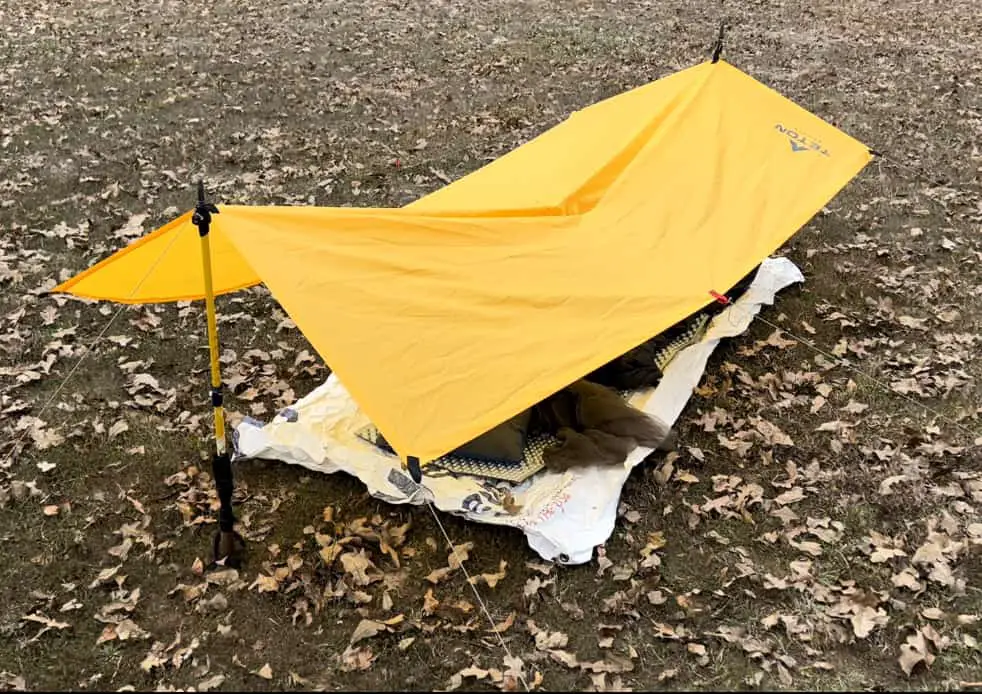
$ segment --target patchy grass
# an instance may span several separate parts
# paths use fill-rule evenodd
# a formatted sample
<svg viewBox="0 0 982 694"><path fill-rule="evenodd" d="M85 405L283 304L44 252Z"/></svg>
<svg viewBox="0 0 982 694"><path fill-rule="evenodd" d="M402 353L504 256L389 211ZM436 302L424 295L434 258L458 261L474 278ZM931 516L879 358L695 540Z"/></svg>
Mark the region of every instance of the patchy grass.
<svg viewBox="0 0 982 694"><path fill-rule="evenodd" d="M147 231L192 204L194 179L204 176L220 202L398 206L482 165L597 99L703 60L717 32L719 2L479 3L174 2L132 7L102 2L1 3L0 78L5 93L0 124L0 420L5 428L0 486L1 589L6 603L0 622L0 687L38 689L354 689L515 688L514 671L458 571L445 571L449 555L427 510L394 508L369 498L361 484L343 475L319 476L283 464L253 461L239 466L236 501L251 554L241 573L201 573L210 550L215 500L208 471L207 348L199 305L125 308L62 391L55 391L117 308L41 293L130 240L122 231L139 214ZM982 472L973 436L895 394L901 393L978 431L979 241L971 233L982 219L977 146L982 129L978 58L982 22L973 2L926 3L915 0L846 0L837 2L724 5L730 25L724 57L889 156L871 166L784 248L808 278L761 315L877 378L889 391L799 345L785 345L759 320L743 338L721 345L680 422L681 450L635 469L623 493L622 516L600 563L564 569L541 566L520 533L445 519L451 538L469 548L469 573L505 576L479 588L528 680L548 689L859 689L951 689L979 679ZM236 412L266 418L322 382L327 370L262 288L219 299L224 362ZM350 646L352 634L368 618L377 634ZM331 556L332 539L345 542L345 559ZM372 534L386 533L396 561ZM29 428L26 447L12 445Z"/></svg>

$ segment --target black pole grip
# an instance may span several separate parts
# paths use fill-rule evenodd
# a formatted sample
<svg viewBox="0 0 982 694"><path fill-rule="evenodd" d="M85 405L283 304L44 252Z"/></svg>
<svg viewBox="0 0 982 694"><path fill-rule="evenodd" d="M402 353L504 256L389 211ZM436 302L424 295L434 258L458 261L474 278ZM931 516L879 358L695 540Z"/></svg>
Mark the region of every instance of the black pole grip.
<svg viewBox="0 0 982 694"><path fill-rule="evenodd" d="M235 519L232 506L232 497L234 489L234 483L230 457L228 453L213 455L212 470L220 505L218 522L221 532L232 532L234 527Z"/></svg>

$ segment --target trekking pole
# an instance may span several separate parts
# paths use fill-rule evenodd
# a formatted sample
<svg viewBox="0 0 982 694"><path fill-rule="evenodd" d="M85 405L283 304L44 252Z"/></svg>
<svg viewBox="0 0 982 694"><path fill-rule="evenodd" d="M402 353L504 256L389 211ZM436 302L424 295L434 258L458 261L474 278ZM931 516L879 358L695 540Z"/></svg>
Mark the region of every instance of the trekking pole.
<svg viewBox="0 0 982 694"><path fill-rule="evenodd" d="M214 413L214 429L215 451L212 461L212 471L220 506L218 516L219 529L213 543L214 562L223 561L226 566L237 566L241 560L241 551L244 547L244 541L234 529L235 519L232 506L234 484L230 458L227 448L223 402L223 387L220 368L216 313L212 269L210 239L211 215L220 213L216 206L206 201L203 180L198 181L198 199L191 221L198 228L201 244L208 333L211 383L210 398Z"/></svg>

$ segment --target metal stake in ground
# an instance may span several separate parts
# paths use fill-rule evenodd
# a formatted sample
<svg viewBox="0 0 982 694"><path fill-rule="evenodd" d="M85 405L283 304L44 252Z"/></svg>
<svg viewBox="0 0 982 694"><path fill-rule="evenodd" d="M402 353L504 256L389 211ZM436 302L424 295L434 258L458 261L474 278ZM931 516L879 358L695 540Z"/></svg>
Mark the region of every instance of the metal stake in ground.
<svg viewBox="0 0 982 694"><path fill-rule="evenodd" d="M198 181L198 200L191 221L198 228L201 244L209 347L211 382L210 398L214 413L214 427L215 453L213 457L212 470L220 505L218 517L219 530L214 539L213 548L215 563L224 560L226 566L237 566L241 561L241 555L245 542L234 529L235 518L232 506L232 497L234 487L230 456L227 449L223 402L223 386L221 378L218 344L216 311L213 284L209 234L212 214L218 214L220 210L215 205L206 201L203 181Z"/></svg>

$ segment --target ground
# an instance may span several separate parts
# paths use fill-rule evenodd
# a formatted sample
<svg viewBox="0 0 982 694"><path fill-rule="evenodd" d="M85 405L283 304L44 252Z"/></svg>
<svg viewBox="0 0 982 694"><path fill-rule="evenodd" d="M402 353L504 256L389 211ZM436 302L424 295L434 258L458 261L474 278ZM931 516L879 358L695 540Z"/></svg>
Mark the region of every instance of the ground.
<svg viewBox="0 0 982 694"><path fill-rule="evenodd" d="M839 0L835 2L517 1L402 3L173 1L150 4L63 0L29 4L2 0L0 139L0 423L4 428L0 484L0 593L0 687L36 689L521 689L516 674L543 689L970 688L982 679L982 471L978 445L980 315L978 293L982 103L979 94L982 19L973 0ZM448 571L448 551L428 510L397 508L369 498L359 482L263 460L240 464L236 500L251 553L241 571L208 571L214 503L208 472L207 345L200 305L125 308L47 295L44 290L192 205L194 180L203 175L218 202L401 205L479 166L594 101L706 59L723 11L728 21L724 58L886 155L869 166L783 249L807 277L761 317L830 354L826 356L759 321L748 334L721 345L679 422L680 450L637 467L624 490L621 518L602 559L571 569L539 562L520 534L443 517L451 539L464 545L481 593L513 659L508 659L459 570ZM231 410L263 418L317 386L328 372L263 288L219 300Z"/></svg>

